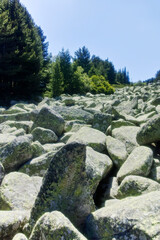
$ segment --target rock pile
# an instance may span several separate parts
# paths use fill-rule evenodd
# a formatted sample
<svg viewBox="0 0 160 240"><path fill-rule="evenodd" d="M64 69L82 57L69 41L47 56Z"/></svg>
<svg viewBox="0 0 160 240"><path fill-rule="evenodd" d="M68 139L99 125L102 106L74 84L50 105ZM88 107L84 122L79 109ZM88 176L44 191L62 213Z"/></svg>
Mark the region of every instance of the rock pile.
<svg viewBox="0 0 160 240"><path fill-rule="evenodd" d="M0 108L0 239L7 240L83 240L92 239L96 240L103 239L110 240L114 239L121 240L141 239L142 240L160 240L160 114L160 83L157 82L143 87L133 86L117 90L113 95L107 96L103 94L92 95L88 92L85 96L73 95L62 95L56 99L45 98L38 104L18 103L8 109Z"/></svg>

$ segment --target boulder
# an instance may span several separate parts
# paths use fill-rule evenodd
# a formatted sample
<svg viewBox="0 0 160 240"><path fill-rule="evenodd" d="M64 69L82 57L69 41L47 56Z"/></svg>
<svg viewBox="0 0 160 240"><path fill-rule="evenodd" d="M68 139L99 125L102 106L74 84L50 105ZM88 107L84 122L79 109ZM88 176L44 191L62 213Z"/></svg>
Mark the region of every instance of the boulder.
<svg viewBox="0 0 160 240"><path fill-rule="evenodd" d="M13 172L6 175L5 176L2 182L0 189L0 209L3 210L30 210L33 206L35 199L36 198L42 183L42 178L38 177L30 177L23 173Z"/></svg>
<svg viewBox="0 0 160 240"><path fill-rule="evenodd" d="M121 141L125 144L127 152L130 153L132 152L135 147L139 146L136 139L137 133L138 132L140 128L135 126L125 126L121 127L113 129L112 133L112 137L113 137L119 140L120 141Z"/></svg>
<svg viewBox="0 0 160 240"><path fill-rule="evenodd" d="M34 141L38 141L42 144L50 143L54 143L57 142L58 138L57 136L52 130L39 127L36 127L36 129L35 127L31 133L33 135L33 139Z"/></svg>
<svg viewBox="0 0 160 240"><path fill-rule="evenodd" d="M18 167L26 162L30 159L32 158L33 154L32 150L31 141L30 137L26 136L20 136L16 138L15 138L10 142L2 147L1 146L0 156L0 160L2 163L4 167L6 172L8 172L13 171L18 169Z"/></svg>
<svg viewBox="0 0 160 240"><path fill-rule="evenodd" d="M117 200L111 200L111 204L108 204L108 201L106 201L106 206L90 214L87 218L86 223L87 235L88 239L119 239L124 240L139 239L143 239L150 240L148 239L156 240L160 239L160 234L159 230L160 224L160 191L156 191L139 196L130 198L126 198L117 202Z"/></svg>
<svg viewBox="0 0 160 240"><path fill-rule="evenodd" d="M62 117L62 116L52 109L49 107L45 106L41 108L34 121L33 128L40 127L44 128L49 129L56 133L57 136L61 136L64 130L64 127L65 123L63 118Z"/></svg>
<svg viewBox="0 0 160 240"><path fill-rule="evenodd" d="M82 120L86 123L88 124L92 124L93 120L93 114L90 113L81 109L78 109L74 107L58 106L54 106L52 109L56 112L57 112L66 120Z"/></svg>
<svg viewBox="0 0 160 240"><path fill-rule="evenodd" d="M25 235L21 233L17 233L12 240L28 240L28 239Z"/></svg>
<svg viewBox="0 0 160 240"><path fill-rule="evenodd" d="M35 240L44 239L44 235L45 237L45 239L51 239L58 240L62 239L71 240L87 240L73 225L62 213L57 211L54 211L50 213L49 212L44 214L39 218L34 227L31 235L29 239L30 240Z"/></svg>
<svg viewBox="0 0 160 240"><path fill-rule="evenodd" d="M107 128L109 127L112 121L112 116L111 114L101 113L97 113L93 115L95 116L94 117L92 127L105 133Z"/></svg>
<svg viewBox="0 0 160 240"><path fill-rule="evenodd" d="M22 231L23 226L28 222L29 218L30 211L0 211L0 239L4 240L8 240L12 239L15 235L17 233L21 231Z"/></svg>
<svg viewBox="0 0 160 240"><path fill-rule="evenodd" d="M143 145L160 141L160 114L156 114L158 115L153 116L148 122L141 127L137 133L137 138L136 136L137 142L141 145Z"/></svg>
<svg viewBox="0 0 160 240"><path fill-rule="evenodd" d="M37 176L44 177L45 174L53 157L55 153L55 151L50 151L52 152L49 152L38 157L34 158L33 159L29 161L20 168L19 171L20 172L24 173L30 176Z"/></svg>
<svg viewBox="0 0 160 240"><path fill-rule="evenodd" d="M57 210L62 212L65 216L69 218L72 223L80 228L88 214L95 209L94 201L93 200L93 196L100 181L108 173L111 168L112 164L109 158L98 153L96 153L90 148L86 150L86 146L83 144L75 142L66 145L57 152L54 156L51 162L47 172L44 178L42 186L37 198L34 206L31 212L30 225L31 229L35 223L42 214L49 211Z"/></svg>
<svg viewBox="0 0 160 240"><path fill-rule="evenodd" d="M87 127L82 127L81 129L72 135L69 139L67 143L72 143L70 142L76 141L80 142L86 145L91 147L96 151L101 152L105 152L106 148L106 142L105 144L106 139L106 135L98 130Z"/></svg>
<svg viewBox="0 0 160 240"><path fill-rule="evenodd" d="M129 175L148 176L150 172L151 167L153 162L153 153L151 149L147 147L143 146L141 146L136 148L135 148L124 163L119 170L117 174L118 180L121 181L127 176Z"/></svg>
<svg viewBox="0 0 160 240"><path fill-rule="evenodd" d="M106 139L106 144L107 150L111 158L116 166L116 167L120 168L121 166L127 158L128 155L126 149L125 144L117 139L114 138L110 136L107 136Z"/></svg>
<svg viewBox="0 0 160 240"><path fill-rule="evenodd" d="M134 176L130 175L130 176L125 177L121 183L118 189L117 195L116 197L120 199L123 198L125 198L131 196L137 196L139 195L148 193L154 191L160 191L160 184L155 181L152 180L144 177L138 176Z"/></svg>
<svg viewBox="0 0 160 240"><path fill-rule="evenodd" d="M6 121L2 124L5 125L12 127L16 127L18 129L22 129L20 128L24 129L27 134L30 133L33 123L33 121Z"/></svg>

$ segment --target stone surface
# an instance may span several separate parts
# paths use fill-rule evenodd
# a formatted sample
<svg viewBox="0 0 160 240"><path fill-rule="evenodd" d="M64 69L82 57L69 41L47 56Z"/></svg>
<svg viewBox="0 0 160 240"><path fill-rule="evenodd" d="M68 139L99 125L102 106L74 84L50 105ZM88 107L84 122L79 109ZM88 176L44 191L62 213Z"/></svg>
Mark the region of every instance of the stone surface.
<svg viewBox="0 0 160 240"><path fill-rule="evenodd" d="M147 147L141 146L136 148L135 148L121 167L118 172L117 175L119 181L122 181L125 177L129 175L148 176L150 172L151 167L153 162L153 153L151 149Z"/></svg>
<svg viewBox="0 0 160 240"><path fill-rule="evenodd" d="M126 149L125 144L117 139L114 138L110 136L107 136L106 139L106 144L107 150L109 154L115 165L119 168L121 167L121 166L127 158L128 155Z"/></svg>
<svg viewBox="0 0 160 240"><path fill-rule="evenodd" d="M0 160L2 163L4 167L6 172L17 170L17 168L28 160L32 158L33 154L31 144L31 140L29 137L25 136L20 136L14 139L10 142L2 147L0 153Z"/></svg>
<svg viewBox="0 0 160 240"><path fill-rule="evenodd" d="M12 239L15 235L16 233L21 232L23 227L27 222L29 219L29 211L0 211L0 239L4 240L8 240Z"/></svg>
<svg viewBox="0 0 160 240"><path fill-rule="evenodd" d="M42 144L50 143L54 143L57 142L58 138L57 136L52 130L39 127L37 127L30 133L33 135L33 139L34 141L38 141Z"/></svg>
<svg viewBox="0 0 160 240"><path fill-rule="evenodd" d="M110 114L101 113L97 113L93 115L95 116L94 117L92 127L105 133L107 128L110 126L112 119L112 115Z"/></svg>
<svg viewBox="0 0 160 240"><path fill-rule="evenodd" d="M5 173L4 167L3 166L1 162L0 165L0 186L1 184L1 183L4 177Z"/></svg>
<svg viewBox="0 0 160 240"><path fill-rule="evenodd" d="M33 126L33 128L40 127L44 128L49 129L56 133L57 136L61 136L64 130L64 126L65 124L64 120L61 115L56 112L52 109L49 107L45 106L41 108L35 119Z"/></svg>
<svg viewBox="0 0 160 240"><path fill-rule="evenodd" d="M160 191L160 184L155 181L152 180L144 177L138 176L134 176L130 175L130 176L125 177L121 183L118 189L117 195L116 197L120 199L123 198L125 198L131 196L137 196L139 195L148 193L154 191Z"/></svg>
<svg viewBox="0 0 160 240"><path fill-rule="evenodd" d="M56 152L52 151L35 158L33 158L33 159L29 161L25 164L19 169L19 172L25 173L30 176L37 176L44 177L45 174L53 157L55 153Z"/></svg>
<svg viewBox="0 0 160 240"><path fill-rule="evenodd" d="M160 191L156 191L136 197L128 198L119 201L115 200L108 204L108 201L106 201L106 206L90 214L86 221L86 227L87 231L88 239L106 239L111 240L109 239L129 240L133 239L134 240L140 239L144 240L156 240L160 239L160 234L159 230L160 226Z"/></svg>
<svg viewBox="0 0 160 240"><path fill-rule="evenodd" d="M132 152L134 148L138 146L137 139L136 141L137 132L138 132L140 128L138 127L127 126L123 126L123 127L113 129L112 133L112 137L113 137L119 140L120 141L122 141L125 145L128 153L131 153Z"/></svg>
<svg viewBox="0 0 160 240"><path fill-rule="evenodd" d="M73 225L62 213L57 211L54 211L50 213L46 213L39 218L36 224L33 229L31 236L30 236L29 240L35 240L44 239L44 235L46 240L53 240L51 239L58 240L62 239L67 240L87 240Z"/></svg>
<svg viewBox="0 0 160 240"><path fill-rule="evenodd" d="M12 240L28 240L28 239L25 235L21 233L17 233Z"/></svg>
<svg viewBox="0 0 160 240"><path fill-rule="evenodd" d="M84 223L84 220L89 213L95 209L93 198L94 193L98 184L97 179L91 178L91 172L86 170L86 146L83 144L75 142L68 144L58 151L54 156L51 162L48 170L44 178L42 187L35 202L35 204L31 212L30 225L32 227L41 215L46 212L56 210L61 211L75 226L79 226Z"/></svg>
<svg viewBox="0 0 160 240"><path fill-rule="evenodd" d="M104 152L106 149L106 142L105 144L106 139L106 135L98 130L87 127L82 127L79 131L73 134L69 139L67 143L74 142L72 141L77 141L82 143L93 148L95 150L99 152Z"/></svg>
<svg viewBox="0 0 160 240"><path fill-rule="evenodd" d="M160 141L160 114L153 116L147 123L143 125L139 131L137 133L137 141L140 145L144 145L150 143L152 143Z"/></svg>
<svg viewBox="0 0 160 240"><path fill-rule="evenodd" d="M23 173L13 172L6 175L3 180L0 189L0 209L3 210L30 210L33 206L36 197L42 184L42 178L38 177L30 177Z"/></svg>

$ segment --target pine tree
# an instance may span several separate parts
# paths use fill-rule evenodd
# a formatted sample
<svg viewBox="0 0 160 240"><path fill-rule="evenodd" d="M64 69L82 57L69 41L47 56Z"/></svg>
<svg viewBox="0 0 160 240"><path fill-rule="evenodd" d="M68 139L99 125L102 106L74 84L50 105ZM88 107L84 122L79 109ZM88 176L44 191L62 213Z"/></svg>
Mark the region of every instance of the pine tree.
<svg viewBox="0 0 160 240"><path fill-rule="evenodd" d="M43 41L40 36L38 30L33 21L30 15L24 6L22 6L19 0L2 0L0 3L0 85L1 97L8 99L13 97L28 98L40 93L41 75L41 71L43 67L44 61L44 56Z"/></svg>

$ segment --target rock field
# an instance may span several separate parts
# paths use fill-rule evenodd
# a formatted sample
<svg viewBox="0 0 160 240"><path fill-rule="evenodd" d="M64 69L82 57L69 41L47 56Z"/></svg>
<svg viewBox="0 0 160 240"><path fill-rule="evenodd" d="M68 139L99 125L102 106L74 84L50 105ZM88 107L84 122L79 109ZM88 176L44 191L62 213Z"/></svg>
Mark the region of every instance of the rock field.
<svg viewBox="0 0 160 240"><path fill-rule="evenodd" d="M102 239L109 240L160 240L160 81L144 86L134 86L117 89L113 95L98 94L94 95L88 93L84 96L74 95L62 95L55 99L44 98L39 104L17 103L8 109L0 107L0 240L98 240Z"/></svg>

